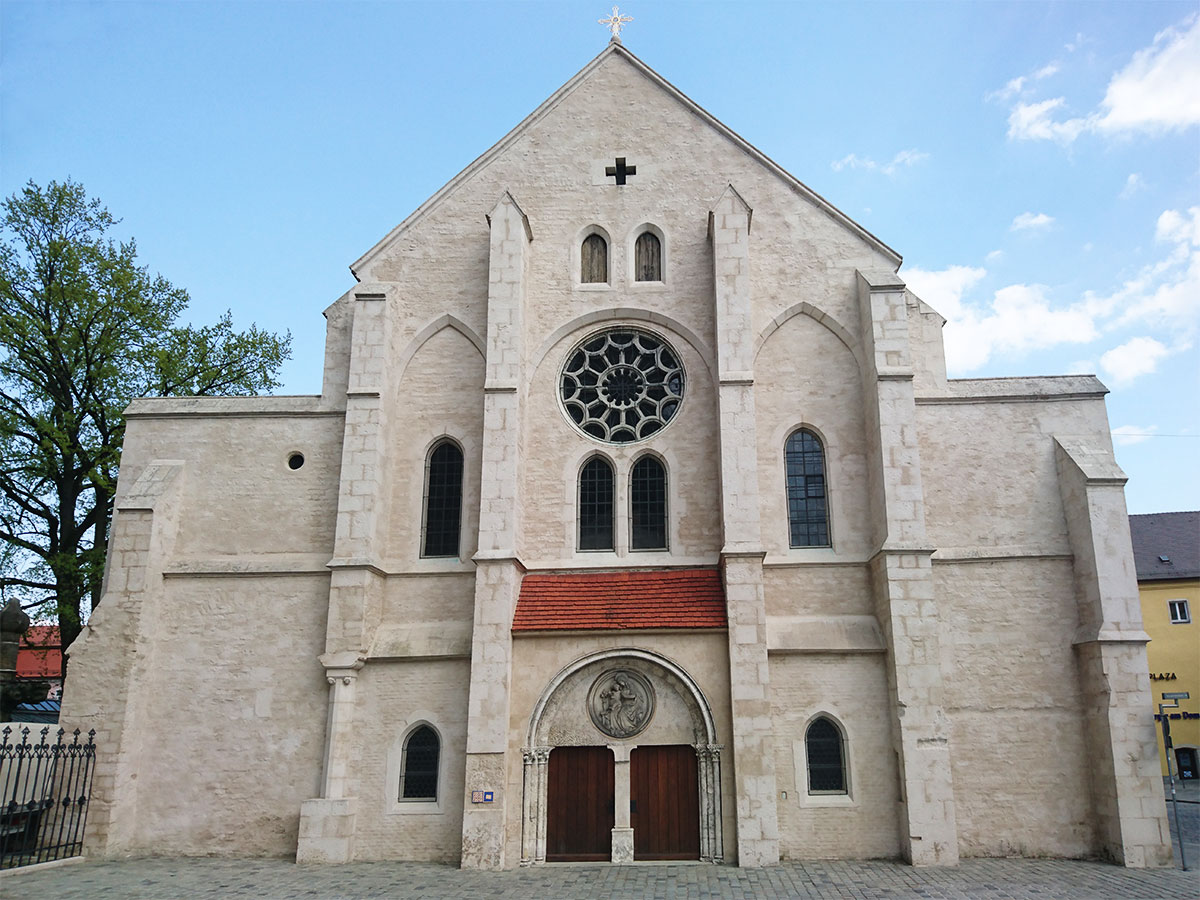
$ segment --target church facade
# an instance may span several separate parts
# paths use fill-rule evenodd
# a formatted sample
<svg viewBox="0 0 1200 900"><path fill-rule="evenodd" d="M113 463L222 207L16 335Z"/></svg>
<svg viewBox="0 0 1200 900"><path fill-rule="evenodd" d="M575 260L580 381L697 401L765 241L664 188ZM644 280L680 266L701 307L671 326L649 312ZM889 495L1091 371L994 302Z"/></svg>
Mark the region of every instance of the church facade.
<svg viewBox="0 0 1200 900"><path fill-rule="evenodd" d="M357 285L330 307L321 396L137 400L130 408L103 601L71 652L62 721L97 730L98 766L86 848L89 855L188 854L295 855L299 861L432 860L492 869L570 860L690 859L755 867L798 858L904 857L915 865L951 865L965 855L1101 856L1132 867L1170 863L1143 634L1123 493L1100 384L1093 376L947 380L940 332L944 319L904 287L898 254L778 167L614 41L551 98L352 265Z"/></svg>

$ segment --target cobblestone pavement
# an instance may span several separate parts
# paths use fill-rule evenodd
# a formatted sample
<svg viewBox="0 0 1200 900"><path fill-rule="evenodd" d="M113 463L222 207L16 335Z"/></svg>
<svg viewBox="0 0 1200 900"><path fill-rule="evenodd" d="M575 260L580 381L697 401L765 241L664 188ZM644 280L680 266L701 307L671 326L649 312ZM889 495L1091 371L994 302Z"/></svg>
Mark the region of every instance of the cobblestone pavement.
<svg viewBox="0 0 1200 900"><path fill-rule="evenodd" d="M466 872L449 866L403 863L368 863L323 867L299 866L287 860L147 859L115 862L90 862L7 876L0 883L0 894L7 900L76 900L102 898L141 900L252 898L259 900L310 900L314 898L423 898L519 900L592 900L636 898L667 900L810 898L923 898L989 900L1048 900L1054 898L1100 898L1114 900L1141 898L1197 898L1200 894L1200 873L1175 869L1133 870L1095 862L1056 860L966 860L952 869L915 869L897 862L872 861L786 863L775 868L754 870L696 864L623 866L559 865L494 873Z"/></svg>

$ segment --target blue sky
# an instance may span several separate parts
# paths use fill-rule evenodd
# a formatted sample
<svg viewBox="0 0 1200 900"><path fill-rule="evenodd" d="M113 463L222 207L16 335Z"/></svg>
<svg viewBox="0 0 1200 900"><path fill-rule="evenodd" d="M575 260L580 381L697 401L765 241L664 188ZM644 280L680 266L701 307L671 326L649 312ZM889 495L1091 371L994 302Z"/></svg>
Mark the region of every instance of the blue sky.
<svg viewBox="0 0 1200 900"><path fill-rule="evenodd" d="M1108 402L1131 513L1200 508L1197 326L1200 321L1200 23L1195 2L1121 3L675 3L629 2L624 44L677 87L898 251L910 285L949 320L945 334L952 375L963 377L1096 372L1112 390ZM325 306L353 285L347 266L604 48L610 3L298 2L66 3L7 0L0 6L0 189L6 197L26 183L73 177L123 219L120 233L137 237L142 261L191 293L190 319L203 323L232 308L236 324L292 331L295 354L283 371L285 393L319 393Z"/></svg>

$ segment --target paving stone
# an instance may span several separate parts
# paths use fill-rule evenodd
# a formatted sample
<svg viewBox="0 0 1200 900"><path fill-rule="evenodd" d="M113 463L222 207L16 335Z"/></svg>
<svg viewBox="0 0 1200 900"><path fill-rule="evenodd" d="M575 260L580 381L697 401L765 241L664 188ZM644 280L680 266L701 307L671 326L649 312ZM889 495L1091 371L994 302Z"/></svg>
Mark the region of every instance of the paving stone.
<svg viewBox="0 0 1200 900"><path fill-rule="evenodd" d="M305 866L281 859L152 859L92 862L9 875L0 882L0 894L7 900L93 900L98 897L137 900L210 900L245 897L260 900L369 900L373 898L444 898L450 900L553 898L557 900L728 898L767 900L786 898L931 898L935 900L1032 900L1036 898L1131 900L1142 898L1197 898L1200 894L1200 874L1173 869L1129 869L1098 862L1065 860L969 859L952 868L916 869L895 861L845 861L785 863L765 871L690 864L628 866L557 865L492 873L421 863L355 863L343 866Z"/></svg>

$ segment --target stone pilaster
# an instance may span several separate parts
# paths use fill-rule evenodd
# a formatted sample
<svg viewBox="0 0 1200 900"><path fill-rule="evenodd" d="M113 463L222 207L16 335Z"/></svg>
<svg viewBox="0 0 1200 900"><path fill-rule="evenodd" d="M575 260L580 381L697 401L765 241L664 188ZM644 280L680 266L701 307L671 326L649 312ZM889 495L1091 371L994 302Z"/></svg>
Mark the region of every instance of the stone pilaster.
<svg viewBox="0 0 1200 900"><path fill-rule="evenodd" d="M627 743L610 746L614 753L614 825L611 838L611 862L615 864L628 864L634 862L634 832L631 826L631 773L630 758L631 748Z"/></svg>
<svg viewBox="0 0 1200 900"><path fill-rule="evenodd" d="M903 854L914 865L952 865L958 862L958 843L949 740L949 723L944 711L938 612L926 533L905 286L893 272L858 273L858 285L868 452L868 479L872 506L873 536L879 548L870 564L875 607L888 651L888 682L893 716L892 731L899 762L902 797L900 829Z"/></svg>
<svg viewBox="0 0 1200 900"><path fill-rule="evenodd" d="M389 491L386 467L385 405L390 326L385 294L363 287L355 295L337 513L326 629L326 651L320 659L330 686L325 755L321 796L302 802L297 857L298 862L348 863L354 859L356 792L348 774L354 748L355 682L381 614L384 575L376 562L383 556Z"/></svg>
<svg viewBox="0 0 1200 900"><path fill-rule="evenodd" d="M128 492L116 499L102 601L70 649L70 676L65 685L60 723L66 729L96 730L96 760L84 844L88 856L118 856L133 850L138 812L138 774L143 765L140 734L149 727L145 720L145 700L154 692L150 677L158 634L157 623L162 612L163 568L174 550L184 478L183 462L157 459L144 469ZM102 643L105 653L88 652L87 645L96 639Z"/></svg>
<svg viewBox="0 0 1200 900"><path fill-rule="evenodd" d="M1149 636L1144 632L1123 488L1126 481L1108 446L1087 446L1068 438L1056 438L1056 460L1075 573L1079 624L1075 645L1085 712L1088 765L1101 851L1114 862L1133 867L1171 865L1173 850L1167 821L1158 758L1146 648Z"/></svg>
<svg viewBox="0 0 1200 900"><path fill-rule="evenodd" d="M349 777L349 769L354 747L353 727L357 676L365 661L363 657L350 653L342 652L322 655L321 662L326 668L326 680L330 687L327 742L323 767L322 796L302 803L297 854L297 863L347 863L353 859L356 810L356 799L352 795L353 786Z"/></svg>
<svg viewBox="0 0 1200 900"><path fill-rule="evenodd" d="M521 509L518 494L518 469L520 410L518 387L523 373L523 313L527 252L532 236L527 219L511 195L505 192L488 217L490 229L488 313L480 513L468 717L466 768L461 864L465 868L503 869L507 800L507 755L512 657L511 626L523 570L517 556ZM471 803L472 791L493 791L494 802L486 805Z"/></svg>
<svg viewBox="0 0 1200 900"><path fill-rule="evenodd" d="M737 823L738 861L741 866L775 865L779 858L778 822L775 791L774 748L769 692L765 605L757 473L756 421L753 388L754 335L752 318L749 237L752 211L733 187L729 185L710 211L709 230L713 256L716 323L723 540L722 565L727 604Z"/></svg>

